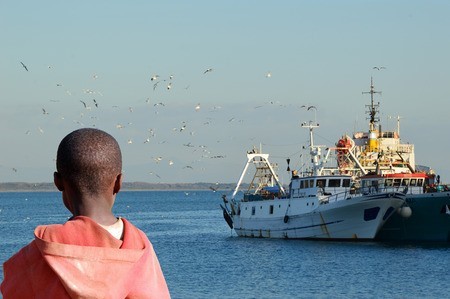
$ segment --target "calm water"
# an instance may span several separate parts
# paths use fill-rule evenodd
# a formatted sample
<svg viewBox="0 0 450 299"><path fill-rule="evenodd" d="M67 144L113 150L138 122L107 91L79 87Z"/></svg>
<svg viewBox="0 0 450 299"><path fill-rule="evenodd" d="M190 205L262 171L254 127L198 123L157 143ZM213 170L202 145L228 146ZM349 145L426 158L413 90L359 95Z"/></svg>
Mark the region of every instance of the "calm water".
<svg viewBox="0 0 450 299"><path fill-rule="evenodd" d="M157 253L173 298L450 298L448 280L450 276L450 244L392 244L369 242L364 243L287 240L247 239L236 237L222 218L220 194L209 191L179 192L154 191L150 192L120 192L114 210L116 214L127 218L147 233ZM33 231L36 225L65 222L69 216L61 201L59 193L0 193L0 228L1 236L0 259L2 263L33 238ZM3 267L0 275L3 280Z"/></svg>

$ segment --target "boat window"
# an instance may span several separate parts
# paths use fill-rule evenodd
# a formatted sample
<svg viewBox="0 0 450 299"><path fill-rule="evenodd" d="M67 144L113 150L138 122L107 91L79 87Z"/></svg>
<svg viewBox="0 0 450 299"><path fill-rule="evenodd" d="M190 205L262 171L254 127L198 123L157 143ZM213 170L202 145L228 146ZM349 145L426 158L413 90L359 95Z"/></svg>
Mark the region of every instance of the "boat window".
<svg viewBox="0 0 450 299"><path fill-rule="evenodd" d="M272 205L270 205L269 213L272 214L273 214L274 210L274 206Z"/></svg>
<svg viewBox="0 0 450 299"><path fill-rule="evenodd" d="M386 179L385 181L385 185L388 186L392 186L393 184L393 183L392 179Z"/></svg>
<svg viewBox="0 0 450 299"><path fill-rule="evenodd" d="M329 187L340 187L340 179L329 179L328 186Z"/></svg>
<svg viewBox="0 0 450 299"><path fill-rule="evenodd" d="M417 180L415 179L411 179L410 182L410 186L416 186L417 182Z"/></svg>
<svg viewBox="0 0 450 299"><path fill-rule="evenodd" d="M300 181L300 189L306 188L304 186L304 181L302 181L304 180Z"/></svg>
<svg viewBox="0 0 450 299"><path fill-rule="evenodd" d="M311 179L309 184L310 188L313 188L314 186L314 181L315 180Z"/></svg>
<svg viewBox="0 0 450 299"><path fill-rule="evenodd" d="M423 184L423 179L418 179L417 184L417 186L422 186Z"/></svg>
<svg viewBox="0 0 450 299"><path fill-rule="evenodd" d="M343 179L342 186L343 187L350 187L350 179Z"/></svg>
<svg viewBox="0 0 450 299"><path fill-rule="evenodd" d="M253 205L252 210L252 215L255 215L255 207Z"/></svg>
<svg viewBox="0 0 450 299"><path fill-rule="evenodd" d="M393 183L394 187L399 187L401 183L401 179L394 179L394 185Z"/></svg>
<svg viewBox="0 0 450 299"><path fill-rule="evenodd" d="M367 181L366 180L362 180L361 183L362 188L366 188L368 185Z"/></svg>
<svg viewBox="0 0 450 299"><path fill-rule="evenodd" d="M317 187L321 188L326 186L326 179L317 179L316 184Z"/></svg>
<svg viewBox="0 0 450 299"><path fill-rule="evenodd" d="M409 184L409 179L403 179L402 184L402 186L408 186Z"/></svg>
<svg viewBox="0 0 450 299"><path fill-rule="evenodd" d="M304 182L304 188L309 188L309 182L310 181L306 180Z"/></svg>
<svg viewBox="0 0 450 299"><path fill-rule="evenodd" d="M370 221L376 219L380 210L380 208L378 207L372 207L374 208L369 208L364 210L364 220L366 221Z"/></svg>

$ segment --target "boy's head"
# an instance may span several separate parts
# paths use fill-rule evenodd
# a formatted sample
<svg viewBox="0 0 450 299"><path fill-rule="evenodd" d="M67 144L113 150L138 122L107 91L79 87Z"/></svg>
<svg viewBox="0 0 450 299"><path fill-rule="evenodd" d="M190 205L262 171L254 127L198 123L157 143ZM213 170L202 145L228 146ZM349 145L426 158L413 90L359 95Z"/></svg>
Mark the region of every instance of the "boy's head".
<svg viewBox="0 0 450 299"><path fill-rule="evenodd" d="M63 139L58 147L56 165L58 175L63 178L73 186L79 193L93 195L100 194L108 189L122 170L122 159L120 147L117 142L112 136L105 132L97 129L89 128L83 128L72 132Z"/></svg>

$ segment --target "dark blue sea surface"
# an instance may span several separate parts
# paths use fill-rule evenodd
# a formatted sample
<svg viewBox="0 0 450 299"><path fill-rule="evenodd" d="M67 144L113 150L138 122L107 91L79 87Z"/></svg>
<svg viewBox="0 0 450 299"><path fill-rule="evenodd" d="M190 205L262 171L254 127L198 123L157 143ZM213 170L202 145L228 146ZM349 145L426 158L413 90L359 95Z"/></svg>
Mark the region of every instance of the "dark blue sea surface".
<svg viewBox="0 0 450 299"><path fill-rule="evenodd" d="M448 282L450 275L450 244L401 244L366 242L343 242L255 239L239 238L231 231L222 217L220 192L204 191L143 191L139 192L120 192L114 208L115 215L125 217L145 232L151 241L157 254L173 298L450 298ZM28 193L10 192L0 194L0 259L2 263L23 246L33 239L33 231L36 225L65 222L70 215L65 209L59 193ZM0 277L3 281L3 266Z"/></svg>

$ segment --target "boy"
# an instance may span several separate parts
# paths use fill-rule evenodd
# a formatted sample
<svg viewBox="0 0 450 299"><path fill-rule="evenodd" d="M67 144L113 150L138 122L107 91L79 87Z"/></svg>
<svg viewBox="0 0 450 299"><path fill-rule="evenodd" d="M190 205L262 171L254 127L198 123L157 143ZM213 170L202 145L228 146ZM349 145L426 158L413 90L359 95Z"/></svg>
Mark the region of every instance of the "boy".
<svg viewBox="0 0 450 299"><path fill-rule="evenodd" d="M4 263L4 280L0 286L4 299L13 298L171 298L157 258L152 246L145 234L125 219L115 217L112 212L113 203L122 183L122 158L118 143L112 136L98 129L87 128L77 130L66 136L58 146L56 166L57 170L54 174L54 183L61 192L64 204L73 216L64 224L38 226L35 230L35 239Z"/></svg>

